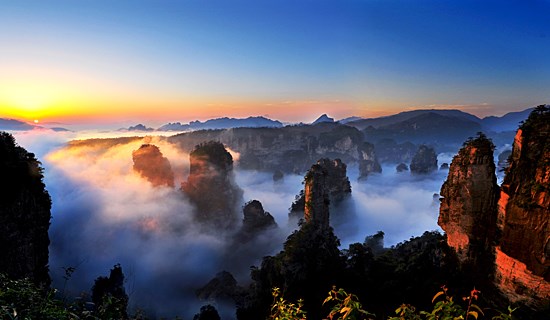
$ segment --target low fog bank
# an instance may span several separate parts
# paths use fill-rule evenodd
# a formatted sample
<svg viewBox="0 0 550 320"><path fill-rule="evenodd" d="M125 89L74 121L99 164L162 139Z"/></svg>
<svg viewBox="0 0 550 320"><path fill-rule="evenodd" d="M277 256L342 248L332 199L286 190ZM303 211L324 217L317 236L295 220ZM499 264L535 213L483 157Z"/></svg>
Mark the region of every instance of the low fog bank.
<svg viewBox="0 0 550 320"><path fill-rule="evenodd" d="M342 248L346 248L349 244L364 241L366 236L374 234L380 230L385 231L385 246L391 246L415 236L420 236L424 231L433 230L441 230L437 224L437 220L439 212L439 200L434 201L434 193L438 194L445 179L448 171L442 170L427 176L411 176L410 172L396 173L394 165L383 166L383 174L371 174L366 181L358 181L359 171L357 166L351 165L347 167L352 189L352 195L350 199L346 200L330 213L332 221L338 219L340 223L335 223L335 233L341 239ZM285 227L289 235L298 226L288 224L288 210L295 197L303 187L303 177L298 175L285 175L284 182L274 184L270 174L250 171L237 171L237 183L245 190L245 199L259 199L264 204L264 209L272 214L280 227Z"/></svg>
<svg viewBox="0 0 550 320"><path fill-rule="evenodd" d="M64 293L70 297L78 296L82 291L89 292L95 278L106 275L115 263L121 263L126 276L126 287L132 304L148 310L159 310L159 315L170 315L183 314L188 316L202 305L194 296L194 290L204 284L219 271L220 259L223 252L223 238L199 233L192 220L193 208L178 191L168 188L156 188L133 172L131 153L145 141L139 140L134 142L106 150L96 150L92 147L62 149L50 153L44 162L47 172L45 182L53 199L50 254L50 268L55 287L64 289ZM147 141L158 144L165 156L178 168L188 167L188 156L159 141ZM70 267L77 269L65 284L64 269Z"/></svg>
<svg viewBox="0 0 550 320"><path fill-rule="evenodd" d="M344 249L351 243L364 241L365 236L374 234L378 231L383 231L385 235L385 246L391 246L415 236L420 236L424 231L441 230L437 224L437 220L439 212L439 200L434 201L434 194L439 192L448 172L447 170L441 170L425 176L414 176L407 172L397 173L394 165L382 165L382 174L370 174L366 181L357 182L359 174L357 167L353 166L348 167L348 173L352 186L352 198L348 204L355 212L356 221L347 228L336 227L335 231L340 240Z"/></svg>
<svg viewBox="0 0 550 320"><path fill-rule="evenodd" d="M280 227L286 229L288 222L288 217L289 209L296 196L303 188L303 183L304 178L302 175L290 174L285 175L281 181L274 182L271 173L260 172L245 170L236 170L236 182L244 191L244 197L246 201L256 199L261 201L265 210L271 213ZM297 229L298 225L290 225L288 229L289 231Z"/></svg>
<svg viewBox="0 0 550 320"><path fill-rule="evenodd" d="M43 159L48 153L55 149L60 148L68 142L72 140L80 140L102 138L137 137L156 136L170 136L176 134L174 131L167 132L161 131L150 132L134 131L100 131L96 130L70 131L55 131L43 128L32 129L34 130L22 131L14 131L6 130L15 137L18 144L36 155L39 160Z"/></svg>
<svg viewBox="0 0 550 320"><path fill-rule="evenodd" d="M86 144L61 148L51 152L43 160L45 171L45 182L53 201L50 235L50 269L55 287L60 288L67 297L76 297L82 292L89 292L97 276L106 276L115 263L121 263L126 276L126 286L130 299L130 306L157 312L150 315L173 317L177 315L192 317L202 305L213 302L199 301L194 292L202 287L220 271L226 270L232 273L241 284L250 283L250 266L259 264L263 256L279 251L286 236L290 233L282 219L294 196L301 186L301 178L287 179L295 182L298 189L288 192L288 203L283 205L286 200L259 194L245 194L245 202L256 198L264 203L265 209L279 215L277 222L284 228L267 231L253 241L236 244L232 233L201 232L204 228L197 224L193 218L195 210L178 187L187 178L189 167L189 155L160 139L151 136L106 148L102 145ZM133 171L132 151L138 149L143 142L157 145L170 162L175 174L175 188L163 187L154 187L146 180ZM238 182L247 186L245 190L260 190L255 184L263 176L248 172L241 174L237 170ZM65 270L70 267L76 268L69 280L65 280ZM222 313L234 314L232 307L225 310L222 305L216 305ZM273 194L278 194L276 189L272 189Z"/></svg>
<svg viewBox="0 0 550 320"><path fill-rule="evenodd" d="M55 132L51 130L43 129L36 129L28 131L7 131L15 137L17 143L28 151L35 154L38 160L43 162L46 155L53 150L64 146L68 141L79 138L78 134L71 132Z"/></svg>

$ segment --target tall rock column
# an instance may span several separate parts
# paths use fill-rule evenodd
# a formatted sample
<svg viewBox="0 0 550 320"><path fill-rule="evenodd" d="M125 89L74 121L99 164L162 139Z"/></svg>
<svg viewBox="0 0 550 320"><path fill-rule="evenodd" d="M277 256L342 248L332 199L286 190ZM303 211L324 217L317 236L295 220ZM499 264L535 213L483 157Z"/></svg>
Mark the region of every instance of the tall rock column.
<svg viewBox="0 0 550 320"><path fill-rule="evenodd" d="M268 229L278 227L273 217L269 212L265 211L260 201L256 200L251 201L247 202L243 208L243 214L244 218L241 230L241 234L245 237L250 238L259 234L263 231Z"/></svg>
<svg viewBox="0 0 550 320"><path fill-rule="evenodd" d="M232 227L238 222L238 211L240 206L243 202L243 190L237 186L234 180L233 165L233 158L220 142L211 141L196 146L195 150L190 153L190 172L187 181L182 184L182 189L185 193L196 206L197 210L196 216L198 221L206 225L219 229L227 229Z"/></svg>
<svg viewBox="0 0 550 320"><path fill-rule="evenodd" d="M51 200L43 182L42 169L34 154L28 152L23 148L17 145L12 135L0 131L0 272L16 279L29 278L39 285L47 286L51 283L48 272L49 240L48 232L51 216Z"/></svg>
<svg viewBox="0 0 550 320"><path fill-rule="evenodd" d="M456 252L461 262L470 264L474 266L481 267L480 263L486 266L492 264L492 248L495 238L497 215L497 204L500 191L497 182L493 157L494 144L484 135L480 133L477 138L468 140L453 159L449 169L448 176L441 189L441 197L440 212L438 223L447 234L447 242ZM481 262L480 259L487 259Z"/></svg>
<svg viewBox="0 0 550 320"><path fill-rule="evenodd" d="M358 179L361 180L366 180L368 176L372 173L381 173L382 169L378 161L375 151L374 145L368 142L364 142L361 151L362 158L359 161L359 171L360 175Z"/></svg>
<svg viewBox="0 0 550 320"><path fill-rule="evenodd" d="M297 220L305 218L305 211L308 206L308 202L306 202L306 190L308 186L308 180L320 184L324 184L324 193L328 194L326 201L332 205L330 209L334 209L351 195L351 185L347 173L347 166L339 159L332 160L327 158L322 158L313 166L306 175L304 183L305 187L296 198L290 209L289 218L292 220ZM317 189L313 190L313 185L310 185L309 190L310 197L317 197L312 194L317 194L322 195L322 192L317 192ZM321 190L320 185L318 190Z"/></svg>
<svg viewBox="0 0 550 320"><path fill-rule="evenodd" d="M305 182L304 193L305 201L304 218L307 223L311 223L322 228L329 228L329 204L330 204L327 185L327 171L319 164L314 164L308 172L305 178Z"/></svg>
<svg viewBox="0 0 550 320"><path fill-rule="evenodd" d="M174 187L174 175L169 160L165 157L163 155L157 146L150 144L142 144L140 148L132 152L132 156L134 164L133 169L138 173L149 181L154 187L161 186Z"/></svg>
<svg viewBox="0 0 550 320"><path fill-rule="evenodd" d="M437 156L434 149L425 145L421 145L418 149L411 162L410 167L411 174L428 174L433 172L438 169Z"/></svg>
<svg viewBox="0 0 550 320"><path fill-rule="evenodd" d="M339 159L331 160L327 158L322 159L318 160L317 164L321 166L323 170L325 170L327 174L327 190L329 194L330 200L332 202L338 203L342 201L351 194L351 185L348 177L347 176L347 165Z"/></svg>

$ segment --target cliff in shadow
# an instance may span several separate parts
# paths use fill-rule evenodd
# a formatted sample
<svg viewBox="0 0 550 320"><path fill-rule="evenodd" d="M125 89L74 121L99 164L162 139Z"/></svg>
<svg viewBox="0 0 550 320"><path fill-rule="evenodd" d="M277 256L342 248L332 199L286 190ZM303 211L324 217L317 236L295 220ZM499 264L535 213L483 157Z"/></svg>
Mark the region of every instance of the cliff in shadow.
<svg viewBox="0 0 550 320"><path fill-rule="evenodd" d="M381 173L382 171L381 165L380 165L375 151L375 147L372 143L365 142L363 149L363 156L359 163L359 180L366 180L368 176L372 173Z"/></svg>
<svg viewBox="0 0 550 320"><path fill-rule="evenodd" d="M220 142L210 141L196 146L194 150L190 153L190 171L186 182L182 182L182 190L186 194L197 209L196 219L205 225L213 227L219 230L225 230L233 228L236 224L238 220L238 210L243 201L243 191L236 184L234 180L233 165L233 160L231 155Z"/></svg>
<svg viewBox="0 0 550 320"><path fill-rule="evenodd" d="M425 145L421 145L412 159L410 165L410 170L411 174L417 174L415 175L424 174L428 174L433 172L438 169L437 156L433 148Z"/></svg>
<svg viewBox="0 0 550 320"><path fill-rule="evenodd" d="M317 220L322 224L328 226L329 216L328 217L329 205L332 211L336 211L338 206L351 195L351 185L347 173L347 166L339 159L332 160L325 158L319 160L313 165L304 178L304 188L296 198L290 209L289 218L293 222L303 218L307 221L310 220Z"/></svg>
<svg viewBox="0 0 550 320"><path fill-rule="evenodd" d="M273 216L268 212L264 210L263 206L260 201L256 200L248 201L243 208L243 217L242 226L239 234L237 235L237 239L242 240L249 240L260 234L264 231L272 228L276 228L277 226Z"/></svg>
<svg viewBox="0 0 550 320"><path fill-rule="evenodd" d="M0 272L14 279L30 278L34 283L47 287L51 282L48 272L49 240L48 232L51 216L51 200L43 182L43 170L34 154L17 145L12 135L0 131L0 268Z"/></svg>
<svg viewBox="0 0 550 320"><path fill-rule="evenodd" d="M239 128L224 130L203 130L179 134L168 138L168 141L176 145L184 151L190 151L194 145L211 140L218 141L240 154L239 166L244 169L261 170L274 172L278 170L285 172L304 173L318 159L326 157L331 158L340 158L344 162L349 163L373 157L363 143L364 139L363 134L357 129L336 123L321 123L314 125L304 125L288 126L280 128Z"/></svg>

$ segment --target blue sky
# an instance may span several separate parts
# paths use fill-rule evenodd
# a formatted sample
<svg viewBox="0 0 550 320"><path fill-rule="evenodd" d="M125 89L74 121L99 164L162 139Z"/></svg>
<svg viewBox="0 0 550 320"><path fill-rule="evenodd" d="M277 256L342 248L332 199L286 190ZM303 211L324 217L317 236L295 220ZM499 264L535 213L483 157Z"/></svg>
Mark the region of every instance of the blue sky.
<svg viewBox="0 0 550 320"><path fill-rule="evenodd" d="M59 113L71 113L93 116L92 108L116 118L118 108L125 116L135 110L135 117L152 117L151 112L164 112L167 118L174 120L222 116L267 115L284 120L307 121L326 111L338 118L352 115L373 116L420 108L458 108L478 115L501 114L550 101L550 1L220 1L25 1L2 1L0 5L0 69L0 92L6 95L13 91L14 78L21 96L45 88L40 97L47 96L43 108L59 109ZM0 102L4 109L16 110L19 97Z"/></svg>

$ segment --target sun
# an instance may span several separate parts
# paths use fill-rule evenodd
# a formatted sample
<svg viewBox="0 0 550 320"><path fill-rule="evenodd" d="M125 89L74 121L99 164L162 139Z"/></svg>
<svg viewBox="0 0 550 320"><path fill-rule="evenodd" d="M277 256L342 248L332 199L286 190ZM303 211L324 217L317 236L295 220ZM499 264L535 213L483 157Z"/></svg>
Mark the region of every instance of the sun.
<svg viewBox="0 0 550 320"><path fill-rule="evenodd" d="M0 85L0 113L10 114L10 116L17 118L24 119L30 123L38 124L44 117L46 117L53 112L51 111L56 109L53 105L54 99L53 92L48 91L48 87L41 87L37 85L29 84L16 84L4 87Z"/></svg>

